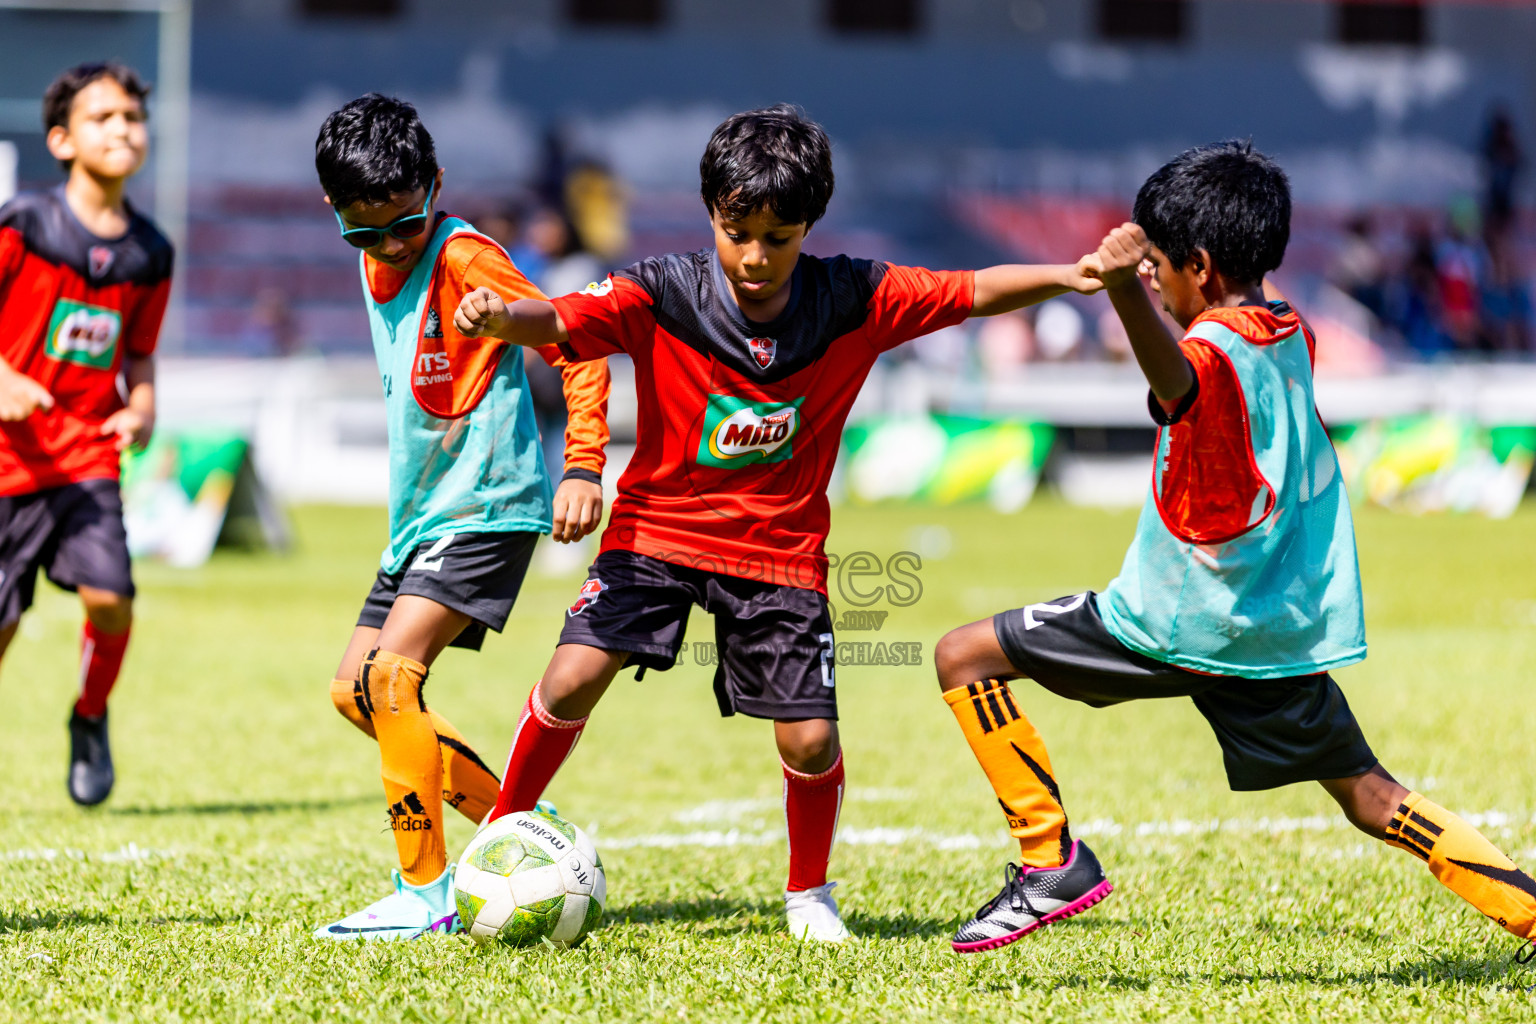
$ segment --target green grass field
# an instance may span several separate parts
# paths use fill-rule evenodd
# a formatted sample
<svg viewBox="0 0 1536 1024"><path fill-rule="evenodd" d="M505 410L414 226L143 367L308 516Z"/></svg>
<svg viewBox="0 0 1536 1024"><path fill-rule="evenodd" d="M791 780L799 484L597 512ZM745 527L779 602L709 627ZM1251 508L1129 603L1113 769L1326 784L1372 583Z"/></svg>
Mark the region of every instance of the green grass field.
<svg viewBox="0 0 1536 1024"><path fill-rule="evenodd" d="M1078 510L1044 499L1014 517L982 510L840 509L830 551L923 552L920 600L891 611L880 632L839 638L922 643L922 667L839 666L849 790L833 872L857 946L802 948L780 930L785 851L778 805L780 777L767 725L717 716L704 665L617 683L548 796L593 835L608 868L609 909L602 927L577 951L479 949L461 937L387 946L317 945L310 930L383 894L393 859L374 747L332 711L326 688L383 544L382 510L297 509L298 550L288 555L221 554L197 572L142 565L135 640L112 713L120 786L106 806L83 813L63 791L78 615L73 599L46 587L0 671L0 771L7 808L0 820L0 1020L949 1021L1350 1020L1527 1021L1536 1018L1535 972L1511 965L1517 942L1440 887L1416 860L1353 833L1315 785L1241 796L1227 791L1215 738L1186 700L1091 711L1021 684L1025 707L1049 743L1068 809L1117 885L1099 908L997 953L959 958L947 946L954 927L997 888L1010 849L995 802L931 678L931 646L946 628L1011 606L1104 585L1117 568L1135 516ZM1382 761L1403 780L1478 821L1516 860L1536 865L1536 696L1536 507L1507 521L1359 514L1371 658L1339 676ZM434 670L428 696L497 765L503 760L523 696L542 669L582 573L533 573L507 631L478 656L450 650ZM470 824L450 821L450 854L470 838ZM713 639L707 620L696 612L690 642Z"/></svg>

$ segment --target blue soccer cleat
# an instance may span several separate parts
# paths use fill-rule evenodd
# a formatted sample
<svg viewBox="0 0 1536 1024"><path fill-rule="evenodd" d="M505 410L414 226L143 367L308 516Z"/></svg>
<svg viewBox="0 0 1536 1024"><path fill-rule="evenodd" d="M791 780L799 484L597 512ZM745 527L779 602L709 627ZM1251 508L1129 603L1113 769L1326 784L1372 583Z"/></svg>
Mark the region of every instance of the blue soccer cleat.
<svg viewBox="0 0 1536 1024"><path fill-rule="evenodd" d="M419 887L406 883L398 870L392 872L395 892L364 909L313 932L316 939L385 941L414 939L429 933L451 934L460 930L453 888L453 866L451 865L435 881Z"/></svg>

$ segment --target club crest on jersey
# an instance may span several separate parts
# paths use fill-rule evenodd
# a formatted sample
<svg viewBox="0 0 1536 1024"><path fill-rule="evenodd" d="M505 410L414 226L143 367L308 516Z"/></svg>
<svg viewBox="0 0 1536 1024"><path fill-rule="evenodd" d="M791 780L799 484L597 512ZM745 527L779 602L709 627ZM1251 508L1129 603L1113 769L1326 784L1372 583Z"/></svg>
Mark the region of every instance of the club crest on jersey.
<svg viewBox="0 0 1536 1024"><path fill-rule="evenodd" d="M88 251L88 267L91 278L98 279L105 275L114 262L114 252L106 246L92 246Z"/></svg>
<svg viewBox="0 0 1536 1024"><path fill-rule="evenodd" d="M422 336L426 338L443 338L440 316L435 308L429 308L425 319Z"/></svg>
<svg viewBox="0 0 1536 1024"><path fill-rule="evenodd" d="M793 440L801 429L800 405L803 398L786 403L776 402L754 403L733 396L710 395L696 461L700 464L720 468L737 468L755 463L783 461L793 454Z"/></svg>
<svg viewBox="0 0 1536 1024"><path fill-rule="evenodd" d="M122 322L119 311L61 298L56 304L47 330L45 352L51 358L101 369L110 369L113 365Z"/></svg>
<svg viewBox="0 0 1536 1024"><path fill-rule="evenodd" d="M596 297L602 297L607 295L613 290L613 279L609 277L600 282L591 282L582 290L583 294Z"/></svg>
<svg viewBox="0 0 1536 1024"><path fill-rule="evenodd" d="M748 339L747 344L751 354L760 367L766 369L774 360L776 353L776 339L757 337Z"/></svg>
<svg viewBox="0 0 1536 1024"><path fill-rule="evenodd" d="M568 610L568 617L573 617L579 614L598 600L600 594L608 587L598 578L594 577L585 581L581 587L578 599Z"/></svg>

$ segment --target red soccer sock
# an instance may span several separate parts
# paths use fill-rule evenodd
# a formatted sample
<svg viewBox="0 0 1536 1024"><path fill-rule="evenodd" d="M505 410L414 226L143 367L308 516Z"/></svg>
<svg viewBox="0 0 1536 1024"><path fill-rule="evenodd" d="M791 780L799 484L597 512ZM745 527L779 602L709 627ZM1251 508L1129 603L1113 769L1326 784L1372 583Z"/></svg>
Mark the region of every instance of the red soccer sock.
<svg viewBox="0 0 1536 1024"><path fill-rule="evenodd" d="M519 720L497 801L488 820L495 820L509 813L532 810L555 774L574 749L588 719L569 721L556 718L543 706L537 683L530 693Z"/></svg>
<svg viewBox="0 0 1536 1024"><path fill-rule="evenodd" d="M837 827L844 786L843 758L841 752L831 768L817 775L806 775L784 765L784 804L788 828L790 862L787 892L804 891L826 883L828 865Z"/></svg>
<svg viewBox="0 0 1536 1024"><path fill-rule="evenodd" d="M80 695L75 705L75 712L84 717L98 718L106 713L108 697L117 681L129 640L129 631L114 635L102 632L87 620L82 631L82 647L80 673Z"/></svg>

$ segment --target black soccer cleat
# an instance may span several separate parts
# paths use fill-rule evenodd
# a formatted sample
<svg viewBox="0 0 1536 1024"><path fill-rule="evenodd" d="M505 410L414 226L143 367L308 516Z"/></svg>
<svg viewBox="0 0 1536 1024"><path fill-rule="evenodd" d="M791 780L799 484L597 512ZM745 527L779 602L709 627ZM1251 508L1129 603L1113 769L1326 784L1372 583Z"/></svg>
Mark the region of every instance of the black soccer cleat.
<svg viewBox="0 0 1536 1024"><path fill-rule="evenodd" d="M1067 863L1057 868L1020 867L1010 863L1005 867L1005 885L1000 893L977 911L974 917L960 928L952 943L953 950L963 953L987 951L1007 945L1044 926L1080 913L1104 899L1113 890L1096 858L1085 844L1078 841L1073 843Z"/></svg>
<svg viewBox="0 0 1536 1024"><path fill-rule="evenodd" d="M108 737L107 717L105 713L98 718L87 717L73 711L69 723L71 746L71 761L67 787L72 800L82 806L91 806L101 803L110 795L115 779Z"/></svg>

